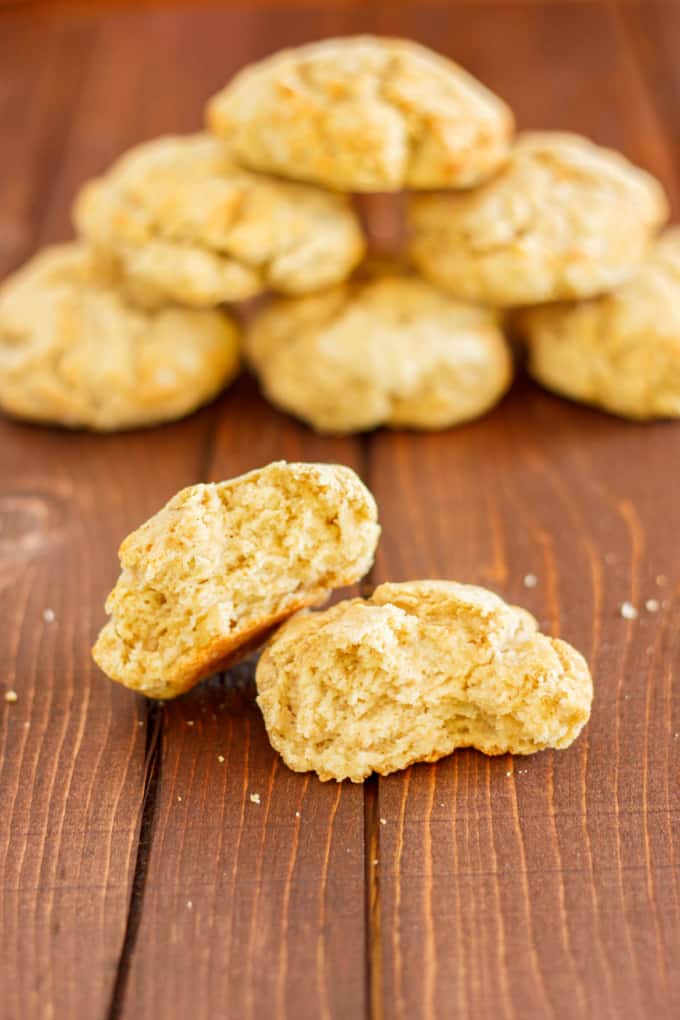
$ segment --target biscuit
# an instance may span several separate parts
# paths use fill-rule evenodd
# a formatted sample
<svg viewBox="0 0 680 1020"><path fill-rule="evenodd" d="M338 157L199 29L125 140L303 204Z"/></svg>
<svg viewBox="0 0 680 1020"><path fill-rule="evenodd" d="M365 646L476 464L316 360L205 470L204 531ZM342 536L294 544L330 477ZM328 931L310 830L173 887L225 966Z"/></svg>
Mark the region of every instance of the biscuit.
<svg viewBox="0 0 680 1020"><path fill-rule="evenodd" d="M576 135L550 132L520 135L507 166L495 178L475 190L463 193L412 197L409 205L410 255L421 273L459 298L504 307L591 296L612 288L630 275L643 258L655 234L669 214L662 186L649 174L633 166L624 157Z"/></svg>
<svg viewBox="0 0 680 1020"><path fill-rule="evenodd" d="M481 588L444 581L417 581L379 586L370 598L344 601L323 612L304 614L290 621L277 632L261 656L256 673L258 701L272 745L293 771L316 771L320 779L362 781L373 772L385 775L417 762L433 762L461 747L474 747L487 754L528 754L547 748L565 748L575 740L590 715L592 681L584 658L565 642L540 634L533 616Z"/></svg>
<svg viewBox="0 0 680 1020"><path fill-rule="evenodd" d="M472 186L490 175L505 161L514 127L512 113L504 103L458 65L414 42L398 39L361 36L328 40L282 51L242 70L208 104L207 118L210 129L230 142L237 159L251 168L348 191L361 192Z"/></svg>
<svg viewBox="0 0 680 1020"><path fill-rule="evenodd" d="M512 360L495 315L490 311L459 302L416 277L383 272L366 280L349 283L310 297L276 301L256 317L245 337L246 355L259 376L264 392L273 403L302 419L322 433L351 433L383 425L438 430L479 416L496 403L508 387L512 376Z"/></svg>
<svg viewBox="0 0 680 1020"><path fill-rule="evenodd" d="M191 689L197 682L243 658L263 642L275 626L301 608L323 602L331 589L356 582L370 569L379 533L375 500L350 468L334 465L277 462L231 480L215 484L199 484L180 491L162 509L123 541L119 552L122 572L105 605L111 618L101 632L92 652L96 662L110 678L154 698L169 699Z"/></svg>
<svg viewBox="0 0 680 1020"><path fill-rule="evenodd" d="M199 307L251 298L268 288L291 294L305 293L341 282L361 259L365 247L359 221L347 198L305 185L293 184L254 174L235 165L224 142L205 134L159 138L134 148L116 162L107 174L86 184L75 202L74 217L78 230L92 245L116 259L129 279L138 300L148 302L172 300Z"/></svg>
<svg viewBox="0 0 680 1020"><path fill-rule="evenodd" d="M518 318L527 338L529 351L529 369L534 378L555 392L632 419L680 418L680 228L676 227L662 235L634 277L609 294L580 303L548 306L527 310Z"/></svg>
<svg viewBox="0 0 680 1020"><path fill-rule="evenodd" d="M45 248L0 287L0 406L13 416L37 422L104 431L133 428L179 419L213 398L239 371L239 329L228 316L215 310L193 310L172 306L146 312L130 303L108 271L98 264L87 247L77 242Z"/></svg>

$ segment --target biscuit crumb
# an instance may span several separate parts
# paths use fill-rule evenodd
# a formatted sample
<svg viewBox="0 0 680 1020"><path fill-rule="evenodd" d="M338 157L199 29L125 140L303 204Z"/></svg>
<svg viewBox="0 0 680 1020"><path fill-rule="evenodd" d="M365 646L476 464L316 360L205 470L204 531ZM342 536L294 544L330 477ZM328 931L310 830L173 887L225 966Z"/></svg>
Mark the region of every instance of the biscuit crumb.
<svg viewBox="0 0 680 1020"><path fill-rule="evenodd" d="M656 575L656 582L657 586L662 587L666 585L668 580L666 576L662 574Z"/></svg>
<svg viewBox="0 0 680 1020"><path fill-rule="evenodd" d="M182 802L182 797L181 795L177 795L177 798L178 802Z"/></svg>
<svg viewBox="0 0 680 1020"><path fill-rule="evenodd" d="M651 613L654 613L658 611L660 607L660 604L658 600L654 598L646 599L645 606L646 610Z"/></svg>
<svg viewBox="0 0 680 1020"><path fill-rule="evenodd" d="M217 759L219 763L224 763L225 759L224 755L221 754L217 756Z"/></svg>
<svg viewBox="0 0 680 1020"><path fill-rule="evenodd" d="M193 908L193 904L191 900L187 900L186 904L187 908L191 910Z"/></svg>
<svg viewBox="0 0 680 1020"><path fill-rule="evenodd" d="M193 720L187 720L186 723L187 726L193 726L195 725L195 721Z"/></svg>
<svg viewBox="0 0 680 1020"><path fill-rule="evenodd" d="M637 609L628 601L624 601L620 608L620 615L624 618L630 620L637 619L639 614Z"/></svg>
<svg viewBox="0 0 680 1020"><path fill-rule="evenodd" d="M510 777L512 776L512 772L510 771L506 771L506 777Z"/></svg>
<svg viewBox="0 0 680 1020"><path fill-rule="evenodd" d="M379 864L379 860L378 858L374 858L373 861L373 865L376 866Z"/></svg>
<svg viewBox="0 0 680 1020"><path fill-rule="evenodd" d="M261 799L259 794L257 793L251 793L249 798L252 803L258 805L262 804L261 803Z"/></svg>
<svg viewBox="0 0 680 1020"><path fill-rule="evenodd" d="M7 690L4 695L4 700L9 703L16 703L18 699L18 695L16 691L12 690Z"/></svg>
<svg viewBox="0 0 680 1020"><path fill-rule="evenodd" d="M42 617L45 622L48 623L54 622L56 618L55 612L51 608L47 608L43 610Z"/></svg>
<svg viewBox="0 0 680 1020"><path fill-rule="evenodd" d="M295 813L295 817L298 818L301 816L299 811L296 811Z"/></svg>
<svg viewBox="0 0 680 1020"><path fill-rule="evenodd" d="M523 581L524 586L529 589L532 589L536 587L538 583L538 579L536 575L532 573L529 573L524 576Z"/></svg>
<svg viewBox="0 0 680 1020"><path fill-rule="evenodd" d="M383 826L387 824L387 820L385 818L381 817L380 820L379 819L381 825L383 825Z"/></svg>

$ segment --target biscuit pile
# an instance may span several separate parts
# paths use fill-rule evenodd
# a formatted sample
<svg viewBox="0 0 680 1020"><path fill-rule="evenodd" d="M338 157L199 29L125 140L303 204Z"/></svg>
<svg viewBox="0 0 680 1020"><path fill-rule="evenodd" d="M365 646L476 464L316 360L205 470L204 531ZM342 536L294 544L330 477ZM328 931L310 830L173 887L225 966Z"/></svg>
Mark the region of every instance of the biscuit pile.
<svg viewBox="0 0 680 1020"><path fill-rule="evenodd" d="M184 693L203 678L238 661L268 641L256 669L258 701L271 743L293 771L315 771L321 779L362 781L373 772L386 774L420 761L435 761L460 747L474 747L488 754L524 754L571 745L589 718L593 684L584 658L565 642L540 634L532 615L479 587L432 580L380 585L368 599L349 598L322 612L298 612L326 600L332 590L358 581L370 570L380 532L374 498L353 472L345 466L278 462L229 481L186 488L125 540L119 550L122 572L105 605L110 617L93 648L94 659L112 679L152 697L166 699Z"/></svg>
<svg viewBox="0 0 680 1020"><path fill-rule="evenodd" d="M19 418L98 430L124 429L178 418L211 399L237 375L241 348L269 400L323 433L348 433L386 426L436 430L475 418L494 406L511 383L512 362L503 332L507 309L540 305L540 312L519 315L533 376L557 392L633 417L680 416L680 280L677 270L678 233L654 241L667 216L667 201L658 182L621 156L577 136L553 132L514 135L513 114L503 102L456 64L411 41L361 36L325 41L281 52L242 70L207 106L207 132L152 140L129 151L98 179L86 183L74 202L74 220L80 239L39 255L0 288L0 405ZM352 194L408 190L408 258L390 265L365 263L366 243ZM229 306L273 291L277 296L249 323L243 345ZM664 315L655 310L654 289L664 292Z"/></svg>

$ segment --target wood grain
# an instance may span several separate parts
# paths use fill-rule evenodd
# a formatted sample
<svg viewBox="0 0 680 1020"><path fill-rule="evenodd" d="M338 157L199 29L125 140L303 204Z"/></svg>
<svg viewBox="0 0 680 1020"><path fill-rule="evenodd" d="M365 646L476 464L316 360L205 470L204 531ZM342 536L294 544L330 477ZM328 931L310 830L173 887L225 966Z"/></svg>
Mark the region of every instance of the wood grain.
<svg viewBox="0 0 680 1020"><path fill-rule="evenodd" d="M271 749L253 699L252 672L240 674L251 685L233 691L222 682L207 685L162 711L159 771L150 850L145 864L141 914L124 980L117 989L116 1015L134 1017L160 1012L178 1016L214 1017L217 1002L230 1016L248 1018L271 1014L298 1018L364 1015L365 1006L363 793L360 788L325 786L288 772ZM211 433L202 447L200 478L227 478L277 458L340 461L361 469L360 440L330 441L316 438L306 429L275 413L260 399L252 382L243 381L223 397L212 419ZM208 10L197 25L193 13L153 13L136 29L136 47L150 49L159 34L180 46L192 34L193 42L181 55L191 87L192 122L200 123L202 102L235 68L242 56L224 52L224 37L252 40L252 49L270 45L262 13L241 13L228 17ZM172 81L179 58L165 48L162 61L146 72L149 92L166 95L178 86ZM281 16L275 28L282 43L298 38L306 19ZM260 805L250 801L251 792L260 795Z"/></svg>
<svg viewBox="0 0 680 1020"><path fill-rule="evenodd" d="M680 435L675 425L634 426L555 399L522 380L493 415L464 428L429 436L381 432L361 440L323 440L267 407L246 378L215 404L176 426L115 437L92 437L0 424L0 587L4 684L20 693L16 704L0 703L0 851L3 862L0 976L3 1018L260 1018L477 1018L638 1020L680 1012L678 868L680 713L671 685L680 665L680 496L677 477ZM372 581L444 575L487 585L534 611L545 629L572 641L589 656L597 678L594 718L573 750L526 759L487 759L471 751L361 787L325 784L288 772L270 750L253 698L251 665L216 680L161 710L104 681L89 660L89 645L103 617L102 601L117 572L115 552L119 539L183 484L235 474L278 457L343 461L359 469L379 498L384 535ZM0 14L0 105L4 171L0 181L0 270L12 268L37 244L70 235L68 208L76 185L131 143L157 134L200 127L202 101L245 61L311 38L362 30L410 35L457 58L510 100L523 127L565 127L614 145L661 176L678 208L676 9L666 4L526 3L320 5L314 10L279 4L183 10L170 3L87 5L58 3L16 5ZM396 230L394 211L384 198L365 207L378 235ZM620 617L624 599L641 607L637 621ZM522 585L527 572L540 579L535 590ZM642 608L649 597L661 603L656 613Z"/></svg>
<svg viewBox="0 0 680 1020"><path fill-rule="evenodd" d="M298 1020L365 1015L363 796L361 787L320 783L287 770L268 743L252 687L252 668L243 667L237 675L244 686L233 691L234 676L201 687L163 711L163 753L157 819L149 866L143 916L122 1016L133 1018L156 1011L177 1016L214 1017L217 1002L223 1016L253 1019L268 1015ZM206 470L207 479L223 479L276 459L337 461L361 468L359 442L354 440L322 440L268 408L257 394L254 384L245 380L223 399Z"/></svg>
<svg viewBox="0 0 680 1020"><path fill-rule="evenodd" d="M0 592L3 620L3 688L18 691L16 704L0 703L2 901L0 909L2 1013L8 1017L106 1017L126 930L146 781L146 706L143 700L104 681L90 659L89 649L103 618L103 600L117 574L115 553L119 540L182 485L195 480L211 417L210 410L174 427L107 438L0 423ZM11 132L6 138L2 198L10 226L2 255L11 266L32 247L69 235L68 204L78 182L113 144L129 140L145 128L143 111L138 108L136 122L125 109L117 132L109 63L95 33L78 20L37 30L16 20L2 37L3 65L13 71L13 105L4 97L16 117L18 83L24 79L40 114L30 118L27 133ZM134 89L145 58L130 32L129 88ZM40 69L35 86L27 72L33 64ZM52 623L42 618L47 608L56 615ZM101 119L107 101L110 120Z"/></svg>
<svg viewBox="0 0 680 1020"><path fill-rule="evenodd" d="M663 122L674 161L675 181L680 180L680 69L677 58L677 41L680 36L680 6L676 3L668 3L663 0L653 0L653 2L637 3L624 9L622 16L631 49L637 58L639 65L653 96L658 114ZM680 208L677 186L674 193L676 217Z"/></svg>
<svg viewBox="0 0 680 1020"><path fill-rule="evenodd" d="M594 717L579 743L567 753L490 760L472 751L380 781L380 924L383 962L379 996L386 1018L459 1016L640 1018L673 1014L680 1002L680 923L677 894L680 797L675 779L680 764L679 715L671 700L672 673L680 664L680 645L673 619L680 581L680 557L673 537L680 523L677 478L670 479L660 466L680 458L680 435L674 426L632 426L552 398L525 382L488 418L446 436L376 435L371 452L371 484L382 508L383 532L375 579L444 575L489 586L532 610L548 633L563 635L588 655L597 682ZM496 30L524 72L497 86L513 99L521 124L575 128L618 147L662 176L669 188L675 185L667 141L618 23L609 11L578 9L531 13L516 9L496 18ZM629 624L619 614L623 600L642 606L649 597L661 600L662 610ZM457 32L452 18L450 48L477 67L479 55L466 49L468 18ZM530 572L539 578L537 589L525 590L521 579ZM443 24L428 29L444 49ZM579 64L570 59L579 38ZM660 589L655 579L662 574L670 583ZM502 63L496 78L510 72Z"/></svg>

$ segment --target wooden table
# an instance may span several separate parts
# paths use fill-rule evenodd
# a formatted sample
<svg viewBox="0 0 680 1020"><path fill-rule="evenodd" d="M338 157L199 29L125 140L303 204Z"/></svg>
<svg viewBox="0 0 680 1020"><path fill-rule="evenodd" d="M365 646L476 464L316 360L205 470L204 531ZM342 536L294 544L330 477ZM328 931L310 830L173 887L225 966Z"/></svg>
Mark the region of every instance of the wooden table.
<svg viewBox="0 0 680 1020"><path fill-rule="evenodd" d="M176 1020L508 1018L669 1018L680 1015L679 788L680 702L672 693L680 671L680 424L634 425L561 401L521 379L501 406L479 422L441 434L377 433L363 438L322 439L268 407L245 378L209 407L178 425L106 438L0 423L2 686L19 692L15 705L0 701L2 886L1 1020ZM440 576L486 585L532 609L548 632L564 636L589 656L597 686L592 721L572 750L525 759L490 759L471 751L361 786L326 784L288 771L268 746L247 667L162 708L104 680L89 658L89 646L103 619L103 598L117 575L117 542L184 484L228 476L279 458L346 462L360 472L379 500L384 536L370 581ZM134 141L198 125L203 101L243 63L286 43L362 30L413 36L460 60L513 103L521 126L574 128L621 149L662 177L676 205L680 194L680 8L674 3L509 3L322 7L294 10L277 5L228 10L152 6L17 5L0 13L0 261L8 271L45 242L69 236L69 204L76 187ZM641 608L638 620L620 616L626 599ZM539 578L533 590L522 585L528 572Z"/></svg>

